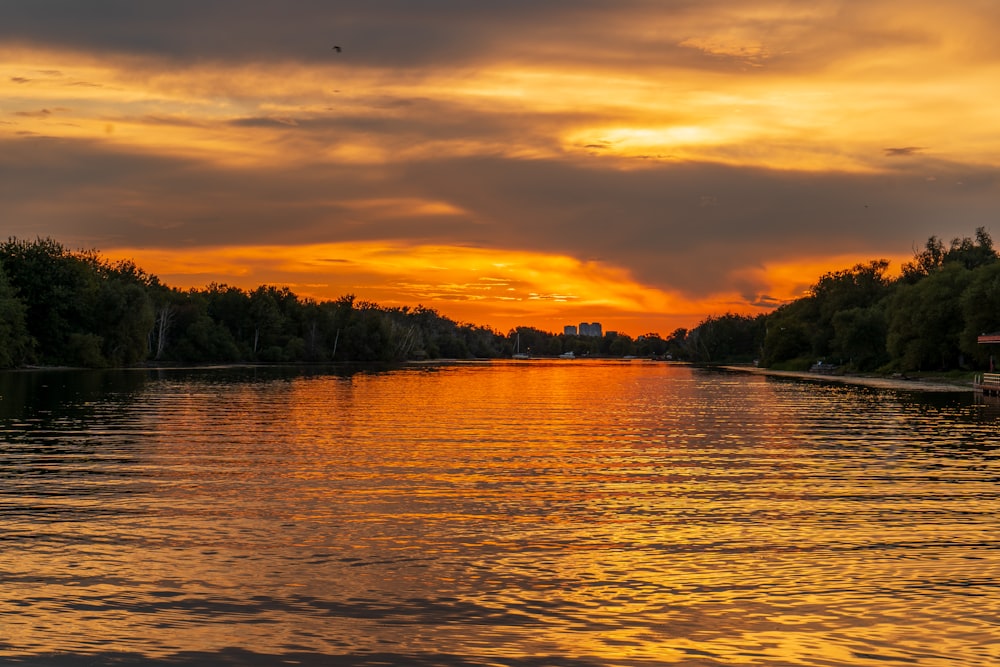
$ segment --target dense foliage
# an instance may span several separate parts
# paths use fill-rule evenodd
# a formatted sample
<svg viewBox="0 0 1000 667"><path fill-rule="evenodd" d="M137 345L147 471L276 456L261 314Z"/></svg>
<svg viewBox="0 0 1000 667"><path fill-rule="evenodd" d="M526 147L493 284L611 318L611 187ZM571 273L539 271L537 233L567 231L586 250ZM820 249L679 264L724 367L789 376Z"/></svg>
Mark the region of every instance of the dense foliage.
<svg viewBox="0 0 1000 667"><path fill-rule="evenodd" d="M556 335L530 327L519 327L503 335L487 327L457 323L424 306L387 308L349 296L321 302L299 297L286 288L263 285L249 291L223 284L185 291L168 287L130 261L109 262L94 251L70 251L52 239L20 240L12 238L0 244L0 368L25 365L122 366L141 363L296 362L393 362L412 359L509 357L517 349L535 356L629 356L666 358L705 363L757 363L768 367L803 369L822 361L855 370L913 371L983 368L989 364L989 349L977 344L977 335L1000 330L1000 263L990 235L981 227L972 238L954 239L948 246L933 236L893 280L887 277L888 261L875 260L821 276L808 294L763 316L728 314L710 317L691 330L678 329L665 339L654 333L633 338L610 332L602 337Z"/></svg>
<svg viewBox="0 0 1000 667"><path fill-rule="evenodd" d="M50 238L28 241L11 238L0 244L0 367L31 365L63 365L93 367L123 366L144 363L292 362L394 362L410 359L510 357L516 346L537 356L557 355L570 351L577 355L663 355L667 344L653 333L636 341L613 333L600 338L555 335L525 326L503 335L486 327L457 323L424 306L387 308L346 295L337 300L320 302L297 296L288 289L263 285L250 291L219 283L186 291L168 287L130 261L109 262L93 251L71 251Z"/></svg>
<svg viewBox="0 0 1000 667"><path fill-rule="evenodd" d="M732 315L708 319L689 332L680 332L671 351L680 358L702 362L756 360L763 366L803 370L820 361L855 370L928 371L987 368L990 350L976 342L979 334L1000 331L1000 263L990 235L980 227L973 238L955 238L948 247L934 235L893 280L887 277L888 261L876 260L822 276L807 295L763 316L747 317Z"/></svg>

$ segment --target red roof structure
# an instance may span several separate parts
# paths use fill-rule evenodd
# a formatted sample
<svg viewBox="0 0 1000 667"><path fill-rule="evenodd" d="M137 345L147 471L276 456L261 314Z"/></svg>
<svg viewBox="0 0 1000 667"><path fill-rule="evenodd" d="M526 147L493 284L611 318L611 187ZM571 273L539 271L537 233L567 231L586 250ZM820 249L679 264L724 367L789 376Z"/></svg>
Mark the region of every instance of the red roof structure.
<svg viewBox="0 0 1000 667"><path fill-rule="evenodd" d="M1000 332L994 332L996 333L984 334L978 336L977 340L979 344L1000 344Z"/></svg>

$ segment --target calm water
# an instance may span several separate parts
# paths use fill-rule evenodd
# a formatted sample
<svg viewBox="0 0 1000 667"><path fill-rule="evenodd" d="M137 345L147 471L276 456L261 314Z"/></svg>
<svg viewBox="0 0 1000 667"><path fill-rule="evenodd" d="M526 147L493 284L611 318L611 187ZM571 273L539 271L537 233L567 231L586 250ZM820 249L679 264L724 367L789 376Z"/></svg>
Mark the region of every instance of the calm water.
<svg viewBox="0 0 1000 667"><path fill-rule="evenodd" d="M920 394L777 379L653 363L533 362L446 366L344 375L262 369L99 373L10 373L0 377L0 664L572 665L860 665L983 666L1000 664L1000 411L962 394Z"/></svg>

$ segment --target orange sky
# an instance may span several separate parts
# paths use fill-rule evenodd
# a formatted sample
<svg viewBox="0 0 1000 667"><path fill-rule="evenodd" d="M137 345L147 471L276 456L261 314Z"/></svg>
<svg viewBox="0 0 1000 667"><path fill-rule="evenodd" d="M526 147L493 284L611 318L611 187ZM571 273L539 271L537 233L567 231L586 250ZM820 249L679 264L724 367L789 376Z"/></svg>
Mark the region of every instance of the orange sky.
<svg viewBox="0 0 1000 667"><path fill-rule="evenodd" d="M350 293L383 305L428 305L455 319L499 328L527 325L553 330L588 320L635 335L692 326L709 314L762 312L802 294L821 274L875 258L892 259L894 269L930 236L966 236L999 217L1000 67L995 37L1000 9L990 2L789 2L714 0L694 4L633 1L578 4L513 2L488 6L444 1L404 6L356 2L295 4L279 11L267 2L182 1L156 6L50 2L0 9L0 215L9 236L51 236L71 247L96 248L109 257L128 257L172 286L279 284L320 300Z"/></svg>

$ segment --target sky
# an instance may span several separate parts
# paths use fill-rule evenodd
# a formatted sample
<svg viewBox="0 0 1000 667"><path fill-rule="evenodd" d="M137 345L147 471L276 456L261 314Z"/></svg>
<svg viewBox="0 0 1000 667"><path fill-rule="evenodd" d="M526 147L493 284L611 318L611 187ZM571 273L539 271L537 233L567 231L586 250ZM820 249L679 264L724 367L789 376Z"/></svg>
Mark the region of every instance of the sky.
<svg viewBox="0 0 1000 667"><path fill-rule="evenodd" d="M35 0L0 2L0 237L51 237L71 249L96 249L110 259L129 258L170 286L201 288L214 281L248 289L270 283L320 301L349 294L387 307L424 305L460 322L489 326L503 332L520 325L561 332L563 325L595 321L633 336L694 326L709 315L763 313L800 296L823 274L884 257L896 272L934 234L946 240L973 235L978 226L1000 234L1000 229L1000 9L995 0L813 0L806 2L755 0L354 0L172 0L168 2Z"/></svg>

